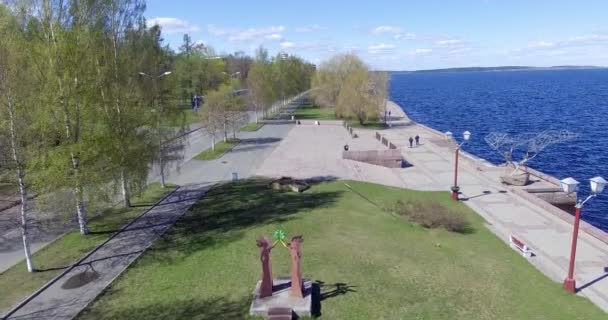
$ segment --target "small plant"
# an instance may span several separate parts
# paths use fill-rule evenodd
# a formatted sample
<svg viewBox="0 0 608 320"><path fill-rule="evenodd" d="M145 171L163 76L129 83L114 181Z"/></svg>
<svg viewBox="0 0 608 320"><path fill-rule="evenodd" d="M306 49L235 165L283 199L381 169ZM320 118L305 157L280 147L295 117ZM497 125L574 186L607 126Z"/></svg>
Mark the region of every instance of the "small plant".
<svg viewBox="0 0 608 320"><path fill-rule="evenodd" d="M470 230L470 223L462 213L450 210L437 203L427 203L415 201L407 202L398 201L396 204L396 212L400 215L405 217L412 222L419 224L426 228L432 229L442 227L451 232L464 233Z"/></svg>

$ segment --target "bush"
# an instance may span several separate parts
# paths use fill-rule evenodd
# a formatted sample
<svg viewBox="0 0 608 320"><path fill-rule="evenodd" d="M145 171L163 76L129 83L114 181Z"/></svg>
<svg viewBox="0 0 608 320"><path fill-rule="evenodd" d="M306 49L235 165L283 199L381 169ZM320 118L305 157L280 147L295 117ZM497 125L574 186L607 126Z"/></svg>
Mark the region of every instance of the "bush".
<svg viewBox="0 0 608 320"><path fill-rule="evenodd" d="M412 202L406 202L398 201L396 205L396 210L398 214L405 217L412 222L416 223L426 228L434 229L442 227L451 232L465 233L470 230L470 223L462 213L450 210L437 203L430 203L416 201Z"/></svg>

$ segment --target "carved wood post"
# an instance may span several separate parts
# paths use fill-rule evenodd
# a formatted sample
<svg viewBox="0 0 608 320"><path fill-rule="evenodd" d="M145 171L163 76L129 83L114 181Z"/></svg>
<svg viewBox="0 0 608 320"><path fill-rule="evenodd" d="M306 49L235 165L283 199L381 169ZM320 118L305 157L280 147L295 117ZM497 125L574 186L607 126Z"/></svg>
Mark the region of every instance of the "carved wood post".
<svg viewBox="0 0 608 320"><path fill-rule="evenodd" d="M270 257L270 253L273 247L270 243L269 239L265 235L256 241L257 245L260 249L260 258L262 265L262 269L263 273L262 276L262 280L260 288L260 297L262 298L272 296L273 292L273 281L271 268Z"/></svg>
<svg viewBox="0 0 608 320"><path fill-rule="evenodd" d="M302 280L300 263L301 257L301 245L303 241L303 236L297 236L292 238L288 246L290 253L292 262L291 283L291 296L303 298L303 284Z"/></svg>

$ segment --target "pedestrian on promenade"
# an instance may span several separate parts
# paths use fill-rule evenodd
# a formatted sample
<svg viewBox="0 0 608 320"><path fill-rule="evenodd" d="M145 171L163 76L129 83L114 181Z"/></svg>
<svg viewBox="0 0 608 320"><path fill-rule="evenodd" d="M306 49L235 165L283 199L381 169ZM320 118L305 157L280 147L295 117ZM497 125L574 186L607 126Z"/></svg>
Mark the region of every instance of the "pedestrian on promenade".
<svg viewBox="0 0 608 320"><path fill-rule="evenodd" d="M413 146L413 143L414 139L410 136L409 140L410 148L414 147Z"/></svg>
<svg viewBox="0 0 608 320"><path fill-rule="evenodd" d="M419 139L420 139L419 135L416 135L415 138L416 146L419 146Z"/></svg>

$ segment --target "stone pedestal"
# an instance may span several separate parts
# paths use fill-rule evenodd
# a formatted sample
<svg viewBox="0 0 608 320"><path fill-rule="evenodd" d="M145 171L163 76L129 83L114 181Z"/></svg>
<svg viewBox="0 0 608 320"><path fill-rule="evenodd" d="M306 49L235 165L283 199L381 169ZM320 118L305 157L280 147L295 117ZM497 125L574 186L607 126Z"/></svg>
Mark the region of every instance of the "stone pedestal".
<svg viewBox="0 0 608 320"><path fill-rule="evenodd" d="M291 280L289 277L282 277L273 279L273 295L265 298L260 298L260 291L261 281L258 282L254 291L253 300L251 304L249 313L253 316L267 316L269 308L281 307L290 308L300 317L311 316L312 292L312 283L309 279L304 279L303 298L294 297L290 294Z"/></svg>

